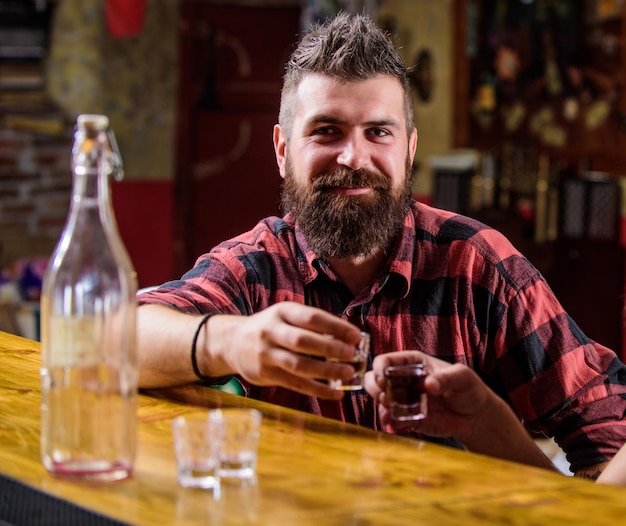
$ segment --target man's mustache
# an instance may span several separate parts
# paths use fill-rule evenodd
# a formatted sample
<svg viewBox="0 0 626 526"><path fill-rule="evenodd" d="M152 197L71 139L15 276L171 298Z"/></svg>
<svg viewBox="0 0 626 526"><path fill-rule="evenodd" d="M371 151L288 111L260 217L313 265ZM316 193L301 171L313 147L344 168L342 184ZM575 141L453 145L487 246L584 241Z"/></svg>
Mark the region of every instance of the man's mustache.
<svg viewBox="0 0 626 526"><path fill-rule="evenodd" d="M384 176L365 169L353 170L341 168L336 170L325 172L317 176L312 183L312 188L313 192L322 192L329 188L371 188L381 191L385 191L391 189L391 184L388 178Z"/></svg>

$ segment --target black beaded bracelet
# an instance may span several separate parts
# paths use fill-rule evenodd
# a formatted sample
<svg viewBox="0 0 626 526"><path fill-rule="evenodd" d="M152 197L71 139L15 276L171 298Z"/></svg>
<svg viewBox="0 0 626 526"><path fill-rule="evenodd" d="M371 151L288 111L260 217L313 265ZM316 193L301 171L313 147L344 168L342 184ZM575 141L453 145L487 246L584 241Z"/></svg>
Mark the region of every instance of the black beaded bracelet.
<svg viewBox="0 0 626 526"><path fill-rule="evenodd" d="M202 328L214 313L208 313L203 316L198 325L192 340L191 355L191 362L193 371L198 378L200 380L204 383L212 383L213 379L207 376L203 376L198 367L196 354L196 350L197 342L200 332Z"/></svg>

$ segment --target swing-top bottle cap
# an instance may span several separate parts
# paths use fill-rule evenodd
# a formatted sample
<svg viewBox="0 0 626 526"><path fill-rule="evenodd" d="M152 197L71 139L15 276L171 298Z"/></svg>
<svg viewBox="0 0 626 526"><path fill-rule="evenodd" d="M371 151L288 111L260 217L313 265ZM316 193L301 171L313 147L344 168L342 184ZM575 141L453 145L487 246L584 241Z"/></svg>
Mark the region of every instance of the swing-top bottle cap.
<svg viewBox="0 0 626 526"><path fill-rule="evenodd" d="M77 118L77 126L81 128L93 128L104 129L108 128L109 124L109 120L107 116L98 114L80 114Z"/></svg>

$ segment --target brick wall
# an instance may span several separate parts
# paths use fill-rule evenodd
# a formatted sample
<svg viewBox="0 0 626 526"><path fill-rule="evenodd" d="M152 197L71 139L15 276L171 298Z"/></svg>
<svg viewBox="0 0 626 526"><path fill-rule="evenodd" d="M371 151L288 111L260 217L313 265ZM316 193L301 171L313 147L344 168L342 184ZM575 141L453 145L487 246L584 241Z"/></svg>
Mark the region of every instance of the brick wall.
<svg viewBox="0 0 626 526"><path fill-rule="evenodd" d="M68 124L66 130L58 136L52 136L19 131L0 127L0 269L7 269L20 258L49 258L63 229L69 209L72 180L70 161L73 124ZM111 182L114 211L120 233L137 271L139 287L162 283L172 278L172 203L173 189L172 181L144 180Z"/></svg>
<svg viewBox="0 0 626 526"><path fill-rule="evenodd" d="M68 211L72 179L70 168L70 154L73 125L68 125L67 130L58 135L52 136L4 128L0 128L0 268L5 268L18 259L26 257L49 257L61 233Z"/></svg>

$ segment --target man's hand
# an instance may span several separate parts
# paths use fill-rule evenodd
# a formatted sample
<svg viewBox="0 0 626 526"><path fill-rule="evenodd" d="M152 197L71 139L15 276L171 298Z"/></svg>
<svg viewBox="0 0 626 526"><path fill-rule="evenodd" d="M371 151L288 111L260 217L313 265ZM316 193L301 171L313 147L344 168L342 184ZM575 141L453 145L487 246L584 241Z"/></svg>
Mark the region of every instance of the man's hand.
<svg viewBox="0 0 626 526"><path fill-rule="evenodd" d="M374 359L372 371L366 373L364 381L365 390L378 401L381 424L388 426L393 430L404 429L408 427L398 427L391 419L385 392L384 369L390 365L424 363L428 373L424 385L428 398L428 413L426 418L410 424L411 428L427 436L440 437L454 437L470 450L475 452L555 470L552 463L537 446L510 407L487 386L473 370L462 364L451 364L417 351L400 351L379 355Z"/></svg>
<svg viewBox="0 0 626 526"><path fill-rule="evenodd" d="M255 385L280 386L308 395L326 399L340 400L344 393L329 388L326 379L350 380L354 372L353 366L325 361L331 357L341 361L349 360L354 354L360 334L359 328L340 318L320 309L291 302L281 302L250 316L228 316L216 315L209 320L205 339L203 343L204 355L200 360L200 368L206 376L219 376L236 373Z"/></svg>
<svg viewBox="0 0 626 526"><path fill-rule="evenodd" d="M487 407L492 401L491 397L495 396L473 370L461 364L451 364L417 351L402 351L380 355L375 358L372 371L367 371L364 382L365 388L372 397L379 402L379 411L381 424L396 430L414 429L428 436L441 437L455 437L464 443L470 440L476 426L476 420L482 418ZM428 397L428 417L422 421L402 423L392 421L385 391L384 369L391 365L411 364L413 363L423 363L426 367L428 374L424 384Z"/></svg>

